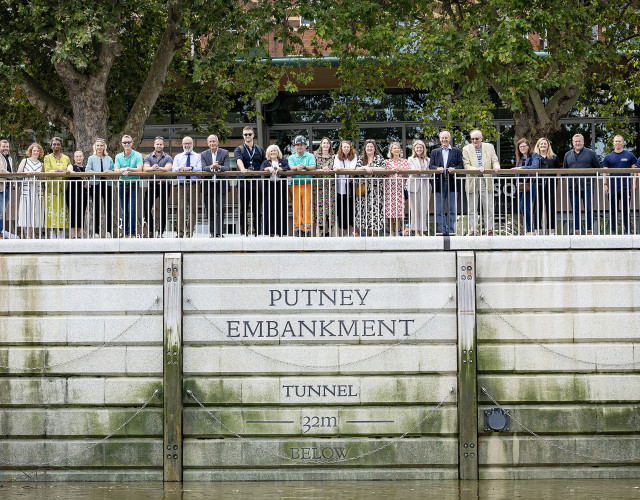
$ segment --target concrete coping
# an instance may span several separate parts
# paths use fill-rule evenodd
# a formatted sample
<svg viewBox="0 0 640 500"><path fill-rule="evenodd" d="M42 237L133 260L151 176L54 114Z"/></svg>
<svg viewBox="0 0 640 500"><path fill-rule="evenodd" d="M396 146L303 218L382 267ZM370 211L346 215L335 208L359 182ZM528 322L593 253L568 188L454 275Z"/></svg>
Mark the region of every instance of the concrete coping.
<svg viewBox="0 0 640 500"><path fill-rule="evenodd" d="M598 249L640 249L640 235L601 236L597 235L564 236L554 235L550 236L464 236L445 237L441 236L419 237L351 237L329 238L312 237L306 238L280 237L273 238L264 236L254 237L202 238L180 239L176 238L162 239L122 239L40 240L0 240L0 253L9 254L134 253L167 252L288 252L321 251L335 252L356 251L372 251L395 252L404 251L515 250L533 251L537 250Z"/></svg>

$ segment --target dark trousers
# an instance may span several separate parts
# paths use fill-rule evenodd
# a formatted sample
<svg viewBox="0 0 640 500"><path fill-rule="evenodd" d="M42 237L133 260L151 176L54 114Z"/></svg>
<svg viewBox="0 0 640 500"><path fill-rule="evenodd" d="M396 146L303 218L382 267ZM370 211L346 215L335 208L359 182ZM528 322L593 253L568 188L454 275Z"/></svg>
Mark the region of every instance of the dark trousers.
<svg viewBox="0 0 640 500"><path fill-rule="evenodd" d="M288 196L287 183L286 179L279 178L274 181L268 179L264 184L264 234L283 236L288 234Z"/></svg>
<svg viewBox="0 0 640 500"><path fill-rule="evenodd" d="M547 222L547 230L556 230L556 183L551 180L542 178L538 178L537 183L537 206L535 211L537 219L537 228L540 229L543 227L543 211L546 212Z"/></svg>
<svg viewBox="0 0 640 500"><path fill-rule="evenodd" d="M247 234L247 215L251 211L251 221L254 235L263 234L261 210L262 206L262 181L257 179L240 179L238 188L239 198L239 214L240 232L243 236Z"/></svg>
<svg viewBox="0 0 640 500"><path fill-rule="evenodd" d="M353 181L347 181L346 189L346 193L344 194L337 193L337 218L339 227L344 230L348 230L350 226L354 226L354 217L355 205L354 201L355 197L355 189Z"/></svg>
<svg viewBox="0 0 640 500"><path fill-rule="evenodd" d="M159 212L160 224L159 228L160 236L164 233L166 227L168 207L168 201L171 191L171 183L164 181L150 181L143 202L145 220L149 231L149 237L153 237L155 232L156 222L156 207ZM160 200L158 207L156 204L158 199Z"/></svg>
<svg viewBox="0 0 640 500"><path fill-rule="evenodd" d="M573 216L574 221L573 230L575 232L581 232L581 201L583 201L585 209L586 229L587 233L592 231L593 216L592 195L592 184L590 179L574 178L576 179L569 179L569 198L572 204Z"/></svg>
<svg viewBox="0 0 640 500"><path fill-rule="evenodd" d="M92 229L94 234L100 234L100 230L102 226L101 207L104 205L106 225L106 232L113 234L113 191L112 186L102 182L91 186L90 194L93 201L93 227Z"/></svg>
<svg viewBox="0 0 640 500"><path fill-rule="evenodd" d="M210 236L221 236L224 223L225 210L226 206L227 184L226 180L212 179L206 183L205 190L205 207L207 211L209 230Z"/></svg>
<svg viewBox="0 0 640 500"><path fill-rule="evenodd" d="M630 228L630 220L629 203L630 193L633 192L631 184L632 179L624 177L617 177L609 176L609 204L610 228L611 234L618 234L618 219L620 215L622 227L620 232L623 234L629 234Z"/></svg>

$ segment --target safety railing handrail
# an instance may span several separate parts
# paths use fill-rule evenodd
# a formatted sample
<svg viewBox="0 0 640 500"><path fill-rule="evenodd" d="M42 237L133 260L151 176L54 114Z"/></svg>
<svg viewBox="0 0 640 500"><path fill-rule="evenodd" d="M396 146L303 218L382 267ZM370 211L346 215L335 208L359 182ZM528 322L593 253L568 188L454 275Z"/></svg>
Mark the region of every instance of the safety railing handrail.
<svg viewBox="0 0 640 500"><path fill-rule="evenodd" d="M4 179L33 177L38 178L100 178L133 180L137 177L142 178L163 178L191 177L198 178L214 177L226 178L249 177L268 177L274 174L264 171L234 171L214 172L203 171L191 172L130 172L128 176L113 172L26 172L0 173L0 178ZM456 169L453 174L461 177L470 176L498 175L502 177L518 177L526 174L572 176L578 175L611 174L633 174L640 177L640 168L623 168L609 169L605 168L593 169L533 169L511 168L509 169L491 170L487 169L483 171L467 169ZM433 176L441 174L436 170L374 169L372 174L363 170L343 169L332 169L327 171L322 169L300 171L278 171L277 175L282 177L311 176L326 176L330 174L353 177L372 176L380 176L385 177L399 174L403 176L414 175Z"/></svg>

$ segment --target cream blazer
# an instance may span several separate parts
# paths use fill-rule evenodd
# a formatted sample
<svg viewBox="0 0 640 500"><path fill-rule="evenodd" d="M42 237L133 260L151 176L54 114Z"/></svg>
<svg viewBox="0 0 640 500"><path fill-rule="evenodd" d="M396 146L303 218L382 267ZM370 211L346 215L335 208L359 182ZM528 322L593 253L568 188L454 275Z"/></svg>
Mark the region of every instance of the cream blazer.
<svg viewBox="0 0 640 500"><path fill-rule="evenodd" d="M482 162L484 170L486 172L500 167L499 161L493 145L492 144L482 142ZM464 169L473 170L478 170L479 166L477 156L473 144L469 144L462 149L463 163ZM470 177L466 179L466 192L470 193L475 191L476 177ZM492 173L485 173L487 187L491 191L493 188L493 184Z"/></svg>

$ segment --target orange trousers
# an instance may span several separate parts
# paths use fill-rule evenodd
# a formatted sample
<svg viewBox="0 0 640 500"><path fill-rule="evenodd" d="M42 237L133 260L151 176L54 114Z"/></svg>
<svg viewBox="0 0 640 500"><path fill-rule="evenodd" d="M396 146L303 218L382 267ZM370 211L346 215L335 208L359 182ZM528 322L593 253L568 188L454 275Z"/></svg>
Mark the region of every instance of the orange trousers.
<svg viewBox="0 0 640 500"><path fill-rule="evenodd" d="M294 184L292 187L292 200L294 223L294 231L301 230L307 231L312 229L312 183L307 183L305 184Z"/></svg>

